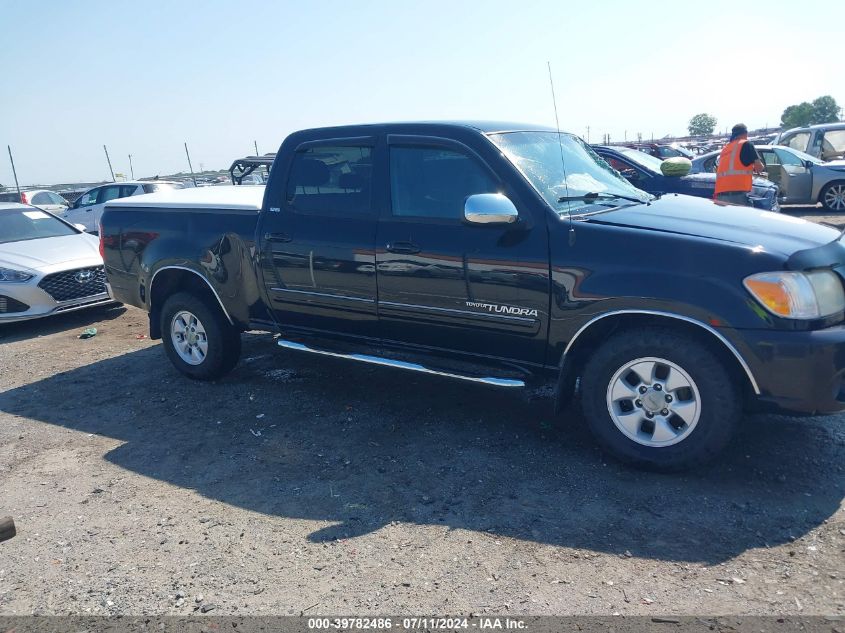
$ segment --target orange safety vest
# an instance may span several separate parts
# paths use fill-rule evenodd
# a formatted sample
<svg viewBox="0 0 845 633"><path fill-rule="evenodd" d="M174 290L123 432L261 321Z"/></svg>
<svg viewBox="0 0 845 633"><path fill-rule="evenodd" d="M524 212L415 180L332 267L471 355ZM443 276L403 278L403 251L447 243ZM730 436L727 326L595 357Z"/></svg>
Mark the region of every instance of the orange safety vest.
<svg viewBox="0 0 845 633"><path fill-rule="evenodd" d="M741 149L748 139L738 139L728 143L720 152L714 196L724 192L749 192L752 188L753 166L746 166L740 161Z"/></svg>

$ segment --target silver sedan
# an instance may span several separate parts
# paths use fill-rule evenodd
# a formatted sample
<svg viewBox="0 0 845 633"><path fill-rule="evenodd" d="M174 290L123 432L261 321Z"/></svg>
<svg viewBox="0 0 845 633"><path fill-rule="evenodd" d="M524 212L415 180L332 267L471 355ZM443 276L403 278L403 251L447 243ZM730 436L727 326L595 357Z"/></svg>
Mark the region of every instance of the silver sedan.
<svg viewBox="0 0 845 633"><path fill-rule="evenodd" d="M26 205L11 203L0 203L0 324L31 319L87 307L112 303L107 287L97 238L41 209Z"/></svg>
<svg viewBox="0 0 845 633"><path fill-rule="evenodd" d="M828 210L836 212L845 212L845 160L839 160L826 162L802 152L785 146L754 145L765 165L769 180L778 184L780 192L779 204L808 204L815 205L818 201ZM719 156L719 151L697 157L693 161L692 172L715 172Z"/></svg>

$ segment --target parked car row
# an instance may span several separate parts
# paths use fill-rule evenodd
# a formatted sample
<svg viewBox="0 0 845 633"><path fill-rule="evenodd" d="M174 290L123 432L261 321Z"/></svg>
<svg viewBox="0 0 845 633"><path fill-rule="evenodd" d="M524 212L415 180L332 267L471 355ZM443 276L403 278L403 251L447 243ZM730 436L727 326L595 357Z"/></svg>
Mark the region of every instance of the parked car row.
<svg viewBox="0 0 845 633"><path fill-rule="evenodd" d="M836 212L845 212L845 160L839 160L824 162L813 156L787 146L771 145L759 145L755 147L765 166L768 179L779 187L779 204L815 204L819 202L828 210ZM715 174L719 158L719 151L700 156L693 160L692 175Z"/></svg>
<svg viewBox="0 0 845 633"><path fill-rule="evenodd" d="M661 172L662 159L634 149L616 146L593 146L593 150L628 181L636 187L654 195L665 194L683 194L712 199L715 191L716 175L703 170L683 176L666 176ZM752 182L752 190L748 197L750 206L770 211L779 211L778 186L765 178L755 177ZM692 162L700 162L703 157L699 157Z"/></svg>
<svg viewBox="0 0 845 633"><path fill-rule="evenodd" d="M180 188L182 183L170 181L131 181L127 182L111 183L92 188L83 194L68 208L59 215L73 224L82 224L87 232L97 233L100 219L106 202L117 199L161 191Z"/></svg>

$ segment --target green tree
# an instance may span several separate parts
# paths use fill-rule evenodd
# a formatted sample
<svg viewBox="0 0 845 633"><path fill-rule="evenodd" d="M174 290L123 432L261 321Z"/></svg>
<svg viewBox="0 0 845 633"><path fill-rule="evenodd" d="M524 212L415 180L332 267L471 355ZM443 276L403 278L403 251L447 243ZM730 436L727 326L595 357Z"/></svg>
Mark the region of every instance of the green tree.
<svg viewBox="0 0 845 633"><path fill-rule="evenodd" d="M688 125L688 131L691 136L708 135L712 135L717 123L717 119L711 115L703 112L692 117Z"/></svg>
<svg viewBox="0 0 845 633"><path fill-rule="evenodd" d="M832 95L818 97L812 103L806 102L789 106L784 111L781 118L781 126L786 129L816 124L834 122L838 121L839 107Z"/></svg>
<svg viewBox="0 0 845 633"><path fill-rule="evenodd" d="M781 126L785 129L809 125L813 118L813 105L808 102L803 102L799 104L788 106L784 111L781 118Z"/></svg>
<svg viewBox="0 0 845 633"><path fill-rule="evenodd" d="M814 100L812 104L813 108L813 116L812 123L815 124L837 122L840 108L832 96L822 96Z"/></svg>

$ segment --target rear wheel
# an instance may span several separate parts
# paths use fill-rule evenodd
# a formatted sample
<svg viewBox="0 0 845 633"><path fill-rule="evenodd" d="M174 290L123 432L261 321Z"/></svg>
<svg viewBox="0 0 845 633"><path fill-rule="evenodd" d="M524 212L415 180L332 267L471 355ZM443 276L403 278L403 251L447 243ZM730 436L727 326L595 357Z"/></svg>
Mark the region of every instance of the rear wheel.
<svg viewBox="0 0 845 633"><path fill-rule="evenodd" d="M213 304L206 299L187 293L176 293L166 300L161 312L161 329L163 345L170 360L179 371L191 378L201 380L211 380L221 377L227 373L237 364L241 350L240 334L228 321L218 306Z"/></svg>
<svg viewBox="0 0 845 633"><path fill-rule="evenodd" d="M604 343L586 365L582 381L584 411L589 428L604 448L614 456L632 465L658 470L677 470L693 466L711 459L728 443L741 416L740 392L729 370L718 357L692 337L664 328L647 328L639 331L622 331Z"/></svg>
<svg viewBox="0 0 845 633"><path fill-rule="evenodd" d="M828 184L822 191L820 195L820 201L825 208L831 211L840 212L845 212L845 180Z"/></svg>

